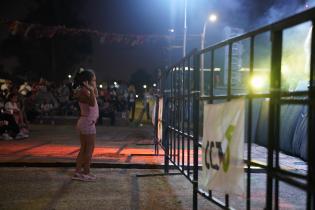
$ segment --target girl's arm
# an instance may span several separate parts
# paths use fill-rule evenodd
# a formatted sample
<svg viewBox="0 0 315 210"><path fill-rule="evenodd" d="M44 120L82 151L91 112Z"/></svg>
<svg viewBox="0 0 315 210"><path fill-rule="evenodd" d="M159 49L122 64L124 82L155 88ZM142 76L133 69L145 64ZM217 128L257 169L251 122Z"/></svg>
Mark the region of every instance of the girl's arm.
<svg viewBox="0 0 315 210"><path fill-rule="evenodd" d="M93 89L87 87L83 87L79 90L78 94L78 98L79 102L87 104L90 106L95 106L96 102L95 94Z"/></svg>

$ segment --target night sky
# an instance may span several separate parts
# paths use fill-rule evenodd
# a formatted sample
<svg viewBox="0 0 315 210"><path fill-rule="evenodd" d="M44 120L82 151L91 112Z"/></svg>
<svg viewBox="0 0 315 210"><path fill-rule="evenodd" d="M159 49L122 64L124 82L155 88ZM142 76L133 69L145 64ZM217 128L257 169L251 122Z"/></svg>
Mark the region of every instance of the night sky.
<svg viewBox="0 0 315 210"><path fill-rule="evenodd" d="M153 74L157 68L161 68L174 62L182 56L182 41L184 14L184 0L92 0L88 1L79 1L74 7L80 18L88 28L102 32L109 32L125 34L156 35L171 35L168 29L175 29L173 41L160 40L133 47L128 45L109 43L101 43L99 39L93 39L93 53L89 61L83 67L94 69L97 73L98 77L106 80L117 79L128 80L130 75L138 69L144 69ZM246 31L254 29L282 18L295 13L304 7L306 0L263 0L188 0L188 37L187 52L194 48L199 48L200 39L199 35L201 32L204 21L209 13L214 12L219 16L218 22L210 26L207 31L206 46L224 39L223 33L222 33L224 26L240 27ZM31 8L36 8L36 1L26 0L12 0L8 1L1 1L0 12L0 17L3 18L23 21ZM0 40L3 40L9 33L0 26ZM0 62L6 63L0 57ZM169 46L178 46L170 49Z"/></svg>

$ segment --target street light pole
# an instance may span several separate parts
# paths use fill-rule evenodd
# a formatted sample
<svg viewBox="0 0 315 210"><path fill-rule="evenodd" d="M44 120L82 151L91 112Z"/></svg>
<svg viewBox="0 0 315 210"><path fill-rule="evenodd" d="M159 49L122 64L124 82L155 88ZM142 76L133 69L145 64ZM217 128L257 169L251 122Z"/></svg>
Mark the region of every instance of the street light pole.
<svg viewBox="0 0 315 210"><path fill-rule="evenodd" d="M201 83L200 81L201 89L200 87L201 92L201 96L204 96L204 54L203 52L200 56L200 67L201 73L200 75L201 79L200 77ZM206 20L203 26L203 30L201 34L201 48L200 48L201 50L204 49L205 36L207 23L208 23L208 19L207 22Z"/></svg>
<svg viewBox="0 0 315 210"><path fill-rule="evenodd" d="M201 34L201 48L200 48L201 50L204 49L205 38L207 23L208 23L208 19L207 22L206 20L203 26L203 30ZM200 66L203 71L204 65L204 55L202 52L201 57L201 62Z"/></svg>
<svg viewBox="0 0 315 210"><path fill-rule="evenodd" d="M217 16L215 14L211 14L207 20L205 22L203 26L203 30L201 34L201 50L205 49L204 48L205 43L206 29L208 22L208 21L215 22L217 20ZM200 77L201 83L200 81L201 89L201 95L204 96L204 54L203 52L200 56L200 68L201 72Z"/></svg>
<svg viewBox="0 0 315 210"><path fill-rule="evenodd" d="M183 57L187 56L186 55L186 51L187 35L187 0L185 0L184 5L184 31L183 46Z"/></svg>

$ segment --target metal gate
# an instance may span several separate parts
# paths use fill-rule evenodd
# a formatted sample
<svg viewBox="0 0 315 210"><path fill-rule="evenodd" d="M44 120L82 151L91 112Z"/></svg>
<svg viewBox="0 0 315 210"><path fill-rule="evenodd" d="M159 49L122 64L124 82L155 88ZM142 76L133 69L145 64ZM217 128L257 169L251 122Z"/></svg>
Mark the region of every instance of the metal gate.
<svg viewBox="0 0 315 210"><path fill-rule="evenodd" d="M198 187L198 174L201 168L200 159L202 131L203 104L219 103L240 97L245 97L247 102L246 113L246 135L247 151L244 159L246 175L246 196L244 200L246 209L251 209L256 206L252 206L252 176L256 173L264 173L266 177L266 184L264 202L264 209L279 209L279 193L280 183L286 183L306 194L306 201L302 209L315 210L315 204L315 135L314 131L315 125L315 38L314 34L315 8L304 12L240 36L222 42L200 51L195 50L160 75L160 92L159 97L163 97L163 137L160 143L165 152L165 173L169 173L169 167L171 163L192 183L193 193L193 210L197 209L197 198L198 194L224 209L232 209L230 195L225 195L220 199L216 197L212 191L204 192ZM306 159L307 169L305 173L300 173L281 167L281 152L284 151L280 145L282 134L280 134L288 122L282 122L285 115L283 110L286 105L297 107L301 106L306 109L307 146ZM303 89L287 89L283 86L288 83L283 76L285 72L284 62L287 58L284 51L288 44L287 36L295 33L295 29L302 24L306 24L309 29L309 53L310 60L306 64L308 86ZM267 107L266 129L266 147L266 163L253 161L252 154L252 147L259 128L255 119L257 104L261 107ZM262 91L258 91L251 87L246 87L246 78L252 78L259 72L256 67L259 63L257 59L259 53L263 54L266 50L260 49L269 46L270 51L268 63L270 70L265 72L270 81L268 87ZM249 56L243 59L247 62L248 69L233 68L233 47L241 44ZM204 69L200 68L201 55L205 57ZM223 69L223 62L228 69ZM303 29L302 34L307 32Z"/></svg>

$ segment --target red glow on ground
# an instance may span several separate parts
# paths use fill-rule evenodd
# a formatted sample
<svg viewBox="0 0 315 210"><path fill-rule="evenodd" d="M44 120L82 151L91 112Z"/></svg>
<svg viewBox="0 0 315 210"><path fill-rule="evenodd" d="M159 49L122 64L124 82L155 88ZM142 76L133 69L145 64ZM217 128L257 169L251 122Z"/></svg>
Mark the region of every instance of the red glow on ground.
<svg viewBox="0 0 315 210"><path fill-rule="evenodd" d="M73 145L66 145L45 143L33 142L13 142L8 141L0 143L0 162L15 161L29 161L33 162L37 161L44 162L46 161L51 162L51 161L63 159L75 161L75 159L79 151L79 146ZM124 148L120 148L119 146L108 146L104 147L96 147L94 151L93 158L98 161L106 162L125 163L162 164L163 162L163 156L151 156L154 154L154 150L153 146L149 148L132 148L128 147ZM160 154L164 154L162 150L160 150Z"/></svg>

